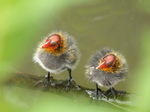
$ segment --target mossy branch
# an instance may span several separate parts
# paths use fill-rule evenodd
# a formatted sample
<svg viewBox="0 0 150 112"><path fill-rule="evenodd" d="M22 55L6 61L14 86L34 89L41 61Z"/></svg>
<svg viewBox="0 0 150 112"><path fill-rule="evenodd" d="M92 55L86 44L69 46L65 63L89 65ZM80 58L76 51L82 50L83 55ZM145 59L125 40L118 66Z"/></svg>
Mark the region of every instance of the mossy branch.
<svg viewBox="0 0 150 112"><path fill-rule="evenodd" d="M116 97L115 101L114 98L110 96L109 99L105 98L101 98L100 100L95 100L95 96L94 98L91 93L95 90L83 87L79 85L81 88L82 89L78 90L75 88L77 87L71 86L71 89L68 91L66 91L66 85L68 81L66 80L57 80L52 78L51 81L57 84L55 86L49 85L47 87L45 91L46 92L50 92L55 94L62 95L69 98L73 98L84 101L85 100L101 101L104 101L108 103L118 107L118 106L124 109L125 107L128 111L128 107L134 107L134 104L133 99L135 99L135 95L133 94L127 93L117 94ZM22 73L10 73L6 79L4 83L5 86L17 86L19 87L32 89L37 90L43 90L43 86L44 82L42 81L45 77L44 76L40 76L28 74ZM39 86L34 86L34 84L41 80L41 83L37 85Z"/></svg>

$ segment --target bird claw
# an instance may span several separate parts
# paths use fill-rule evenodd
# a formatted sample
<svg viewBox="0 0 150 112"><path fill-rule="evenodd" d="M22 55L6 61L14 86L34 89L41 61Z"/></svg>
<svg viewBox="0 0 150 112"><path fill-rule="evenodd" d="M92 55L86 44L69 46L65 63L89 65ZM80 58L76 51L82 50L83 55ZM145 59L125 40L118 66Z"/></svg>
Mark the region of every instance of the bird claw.
<svg viewBox="0 0 150 112"><path fill-rule="evenodd" d="M77 83L72 79L70 79L69 77L68 82L66 85L66 91L69 91L71 87L75 87L78 91L79 90L81 89Z"/></svg>
<svg viewBox="0 0 150 112"><path fill-rule="evenodd" d="M107 96L105 96L103 92L100 90L96 91L98 90L90 91L92 90L86 90L86 91L89 95L91 98L98 100L102 100L102 98L107 98Z"/></svg>
<svg viewBox="0 0 150 112"><path fill-rule="evenodd" d="M49 86L50 86L54 87L55 85L55 83L52 83L51 79L49 82L47 79L44 83L43 87L41 88L45 91L48 87Z"/></svg>
<svg viewBox="0 0 150 112"><path fill-rule="evenodd" d="M34 87L36 87L40 85L40 84L44 84L42 86L42 90L46 91L44 90L46 90L48 86L50 86L54 87L55 86L55 82L54 84L51 79L54 77L50 77L50 78L49 80L47 76L46 78L42 79L43 80L37 81L34 85Z"/></svg>
<svg viewBox="0 0 150 112"><path fill-rule="evenodd" d="M95 95L96 99L108 98L106 97L108 96L104 96L106 95L99 89L97 90L95 90Z"/></svg>
<svg viewBox="0 0 150 112"><path fill-rule="evenodd" d="M125 94L127 92L125 91L120 91L113 89L115 88L111 88L104 93L108 98L109 100L110 96L111 98L112 96L115 101L117 97L119 95Z"/></svg>

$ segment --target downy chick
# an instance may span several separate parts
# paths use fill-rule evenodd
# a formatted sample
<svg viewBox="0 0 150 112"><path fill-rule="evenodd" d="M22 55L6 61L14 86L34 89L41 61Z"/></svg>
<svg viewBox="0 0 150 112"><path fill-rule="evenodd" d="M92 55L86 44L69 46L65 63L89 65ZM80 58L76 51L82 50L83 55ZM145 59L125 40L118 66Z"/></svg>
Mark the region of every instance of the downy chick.
<svg viewBox="0 0 150 112"><path fill-rule="evenodd" d="M120 91L118 91L113 88L117 83L125 79L127 71L127 66L125 58L120 53L108 48L103 48L102 50L98 51L93 55L89 61L88 65L86 67L86 77L90 80L96 83L96 95L107 96L111 92L114 97L116 97L116 95L115 94ZM109 88L111 88L103 94L99 88L97 87L99 86Z"/></svg>
<svg viewBox="0 0 150 112"><path fill-rule="evenodd" d="M47 82L45 83L51 83L50 77L51 79L50 73L55 73L53 74L59 73L66 69L68 70L69 77L68 82L67 86L66 84L66 89L69 89L71 82L73 81L71 73L72 69L74 69L77 64L77 63L79 59L79 53L78 49L76 45L76 43L72 36L68 35L67 33L61 32L53 32L45 38L42 41L38 46L34 54L33 59L36 62L44 69L48 72L47 77Z"/></svg>

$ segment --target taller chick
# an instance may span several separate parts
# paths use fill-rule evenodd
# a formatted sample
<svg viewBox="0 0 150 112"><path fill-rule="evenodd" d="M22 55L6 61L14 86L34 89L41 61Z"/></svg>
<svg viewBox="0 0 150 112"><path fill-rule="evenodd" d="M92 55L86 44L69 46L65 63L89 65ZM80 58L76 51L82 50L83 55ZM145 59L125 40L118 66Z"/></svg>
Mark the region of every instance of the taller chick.
<svg viewBox="0 0 150 112"><path fill-rule="evenodd" d="M69 74L68 85L66 86L70 86L71 81L73 81L72 78L71 72L73 68L75 68L76 65L79 59L79 54L78 49L76 45L76 43L72 36L68 35L67 33L61 32L53 32L45 38L42 41L38 46L38 47L35 52L33 58L34 61L36 62L44 69L48 72L47 76L48 80L47 81L51 83L50 80L50 73L59 73L64 70L67 69Z"/></svg>
<svg viewBox="0 0 150 112"><path fill-rule="evenodd" d="M96 83L96 95L100 95L99 94L106 96L105 95L107 96L107 93L111 92L114 96L115 98L115 93L118 92L113 87L119 82L125 79L127 71L127 66L125 58L123 57L121 53L118 52L108 48L104 48L101 50L96 52L91 58L87 66L86 67L86 77L90 80ZM99 88L98 89L98 85L102 87L111 88L103 94Z"/></svg>

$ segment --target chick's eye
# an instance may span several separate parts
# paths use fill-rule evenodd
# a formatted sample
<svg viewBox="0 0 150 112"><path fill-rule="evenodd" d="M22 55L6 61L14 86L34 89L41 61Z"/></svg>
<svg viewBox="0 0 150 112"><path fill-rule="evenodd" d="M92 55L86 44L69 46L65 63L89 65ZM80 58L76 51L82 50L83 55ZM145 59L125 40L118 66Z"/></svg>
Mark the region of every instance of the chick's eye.
<svg viewBox="0 0 150 112"><path fill-rule="evenodd" d="M110 64L106 66L108 67L109 68L113 65Z"/></svg>
<svg viewBox="0 0 150 112"><path fill-rule="evenodd" d="M57 44L57 42L51 42L52 47L55 47Z"/></svg>
<svg viewBox="0 0 150 112"><path fill-rule="evenodd" d="M112 67L113 63L114 62L106 62L108 68Z"/></svg>

